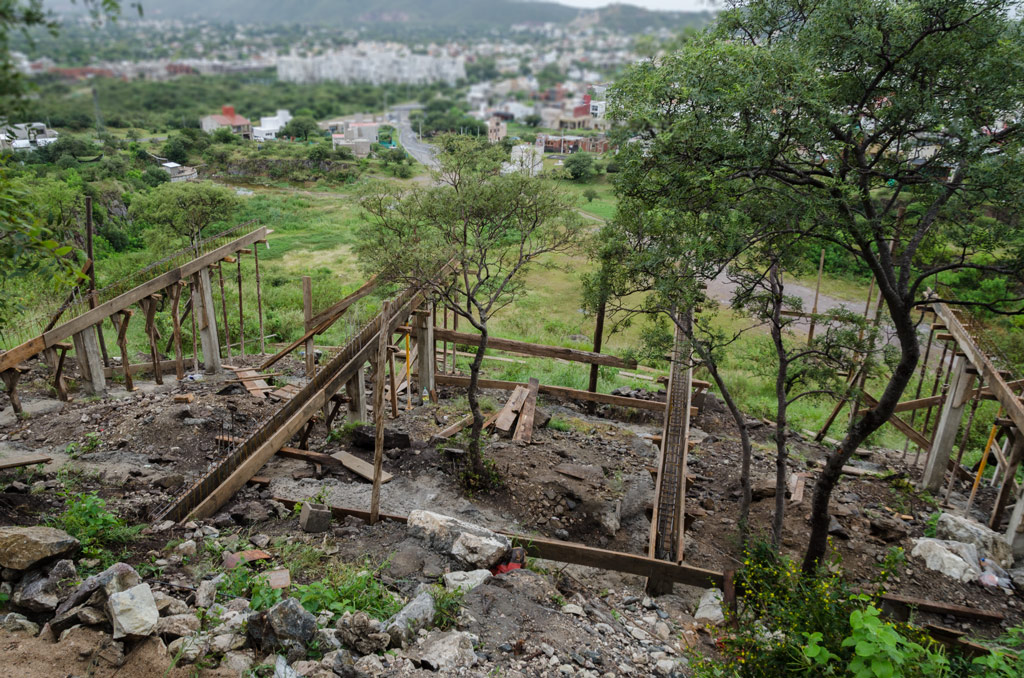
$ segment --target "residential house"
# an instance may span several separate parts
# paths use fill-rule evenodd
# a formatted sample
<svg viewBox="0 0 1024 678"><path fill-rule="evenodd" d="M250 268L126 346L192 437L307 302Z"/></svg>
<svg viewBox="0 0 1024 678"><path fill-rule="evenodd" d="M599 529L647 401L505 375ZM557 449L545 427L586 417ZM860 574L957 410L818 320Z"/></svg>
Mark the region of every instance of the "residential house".
<svg viewBox="0 0 1024 678"><path fill-rule="evenodd" d="M332 135L332 149L342 148L341 147L350 149L355 157L364 158L369 156L371 147L371 141L367 139L347 139L345 135L336 133Z"/></svg>
<svg viewBox="0 0 1024 678"><path fill-rule="evenodd" d="M12 149L19 150L27 150L34 147L45 146L56 141L58 137L58 131L48 128L43 122L9 124L0 119L0 150Z"/></svg>
<svg viewBox="0 0 1024 678"><path fill-rule="evenodd" d="M537 147L547 153L569 154L577 152L586 152L600 154L608 151L611 146L606 136L580 136L539 134L536 141Z"/></svg>
<svg viewBox="0 0 1024 678"><path fill-rule="evenodd" d="M241 136L246 139L252 139L252 126L250 121L246 118L236 113L234 107L229 105L224 105L220 114L209 115L201 118L201 128L204 132L211 133L220 128L228 128L235 134Z"/></svg>
<svg viewBox="0 0 1024 678"><path fill-rule="evenodd" d="M507 174L515 172L524 173L532 177L537 176L543 171L543 157L542 150L538 147L527 144L522 144L512 147L510 161L502 164L502 174Z"/></svg>
<svg viewBox="0 0 1024 678"><path fill-rule="evenodd" d="M260 125L252 127L252 135L255 140L263 141L276 139L281 130L293 117L287 109L278 109L275 116L263 117L260 118Z"/></svg>
<svg viewBox="0 0 1024 678"><path fill-rule="evenodd" d="M508 136L506 121L495 115L488 120L488 141L493 144L499 142Z"/></svg>

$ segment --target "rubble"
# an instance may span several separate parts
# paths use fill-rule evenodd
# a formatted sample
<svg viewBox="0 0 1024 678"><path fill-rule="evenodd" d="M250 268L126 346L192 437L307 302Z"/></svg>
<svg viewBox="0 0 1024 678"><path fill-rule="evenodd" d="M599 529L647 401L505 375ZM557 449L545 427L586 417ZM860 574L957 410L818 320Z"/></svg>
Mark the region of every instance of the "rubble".
<svg viewBox="0 0 1024 678"><path fill-rule="evenodd" d="M942 573L951 578L964 582L974 581L980 576L981 571L978 565L979 558L977 549L973 544L929 538L915 539L911 556L923 559L928 568Z"/></svg>
<svg viewBox="0 0 1024 678"><path fill-rule="evenodd" d="M417 649L415 661L424 667L436 671L446 672L474 666L477 662L477 658L473 650L473 638L467 633L456 631L439 632L434 630L427 635Z"/></svg>
<svg viewBox="0 0 1024 678"><path fill-rule="evenodd" d="M979 556L990 558L1003 568L1008 569L1012 567L1014 559L1011 545L1007 543L1001 534L997 533L986 526L964 517L945 512L940 515L936 524L936 538L970 544L976 547Z"/></svg>
<svg viewBox="0 0 1024 678"><path fill-rule="evenodd" d="M114 593L108 596L107 608L113 627L113 636L115 640L127 637L142 637L150 635L156 631L159 615L156 604L148 584L143 583L124 591Z"/></svg>

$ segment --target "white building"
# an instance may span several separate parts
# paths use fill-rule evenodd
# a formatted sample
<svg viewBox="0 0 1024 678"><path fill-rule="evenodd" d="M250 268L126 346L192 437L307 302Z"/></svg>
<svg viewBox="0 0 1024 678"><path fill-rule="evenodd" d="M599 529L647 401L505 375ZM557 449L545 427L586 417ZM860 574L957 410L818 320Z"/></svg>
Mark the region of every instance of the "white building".
<svg viewBox="0 0 1024 678"><path fill-rule="evenodd" d="M332 134L332 149L343 148L341 147L350 149L355 157L363 158L369 156L371 147L371 142L367 139L346 139L344 134Z"/></svg>
<svg viewBox="0 0 1024 678"><path fill-rule="evenodd" d="M188 166L184 166L174 162L166 162L161 164L161 168L169 174L170 178L170 182L174 183L198 180L198 174L196 169Z"/></svg>
<svg viewBox="0 0 1024 678"><path fill-rule="evenodd" d="M254 126L252 130L253 138L261 141L272 140L276 139L281 130L293 117L287 109L278 109L275 116L261 117L259 126Z"/></svg>
<svg viewBox="0 0 1024 678"><path fill-rule="evenodd" d="M309 83L332 81L345 83L366 82L373 84L397 83L402 84L429 84L435 82L445 82L452 86L466 77L464 57L459 56L415 54L403 45L372 43L361 43L316 56L299 56L294 54L279 58L277 67L279 80L290 82Z"/></svg>
<svg viewBox="0 0 1024 678"><path fill-rule="evenodd" d="M528 144L523 144L512 147L510 161L503 164L502 173L507 174L515 172L525 173L532 177L537 176L543 171L543 148Z"/></svg>
<svg viewBox="0 0 1024 678"><path fill-rule="evenodd" d="M58 137L58 131L46 127L43 122L9 124L0 119L0 149L5 148L24 150L47 145L56 141Z"/></svg>

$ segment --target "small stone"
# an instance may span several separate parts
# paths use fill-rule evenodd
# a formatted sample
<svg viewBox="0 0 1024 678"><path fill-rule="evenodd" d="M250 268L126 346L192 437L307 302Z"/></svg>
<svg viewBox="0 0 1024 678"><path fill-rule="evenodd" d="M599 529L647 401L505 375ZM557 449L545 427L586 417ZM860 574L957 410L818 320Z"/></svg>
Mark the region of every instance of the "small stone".
<svg viewBox="0 0 1024 678"><path fill-rule="evenodd" d="M190 539L179 544L175 547L174 552L183 556L192 556L196 554L197 550L197 545L195 541Z"/></svg>
<svg viewBox="0 0 1024 678"><path fill-rule="evenodd" d="M219 577L202 581L197 589L195 600L196 607L204 608L208 608L212 606L216 599L216 595L219 582Z"/></svg>
<svg viewBox="0 0 1024 678"><path fill-rule="evenodd" d="M299 522L301 527L305 532L314 533L319 533L324 532L330 529L332 515L330 509L324 505L310 502L304 502L301 508Z"/></svg>
<svg viewBox="0 0 1024 678"><path fill-rule="evenodd" d="M472 590L491 579L492 576L489 570L482 569L465 572L461 571L448 573L443 576L444 582L446 588L451 591L459 589L465 592Z"/></svg>
<svg viewBox="0 0 1024 678"><path fill-rule="evenodd" d="M108 610L113 628L113 636L115 640L126 637L144 637L152 634L156 629L159 618L159 614L149 584L141 584L126 591L115 593L108 597Z"/></svg>
<svg viewBox="0 0 1024 678"><path fill-rule="evenodd" d="M570 603L562 606L561 610L563 613L580 617L586 616L582 607L578 605Z"/></svg>

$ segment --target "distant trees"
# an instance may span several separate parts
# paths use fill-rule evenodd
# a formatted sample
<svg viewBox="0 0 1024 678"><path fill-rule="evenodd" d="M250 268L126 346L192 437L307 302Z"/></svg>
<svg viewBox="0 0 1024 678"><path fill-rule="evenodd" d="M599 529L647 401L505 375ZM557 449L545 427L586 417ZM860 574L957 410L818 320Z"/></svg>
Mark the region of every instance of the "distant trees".
<svg viewBox="0 0 1024 678"><path fill-rule="evenodd" d="M295 116L280 130L280 136L289 137L300 138L304 141L308 139L310 135L321 136L321 131L317 123L312 117L302 116Z"/></svg>
<svg viewBox="0 0 1024 678"><path fill-rule="evenodd" d="M533 113L525 116L524 120L524 124L530 127L538 127L542 121L542 117L538 114Z"/></svg>
<svg viewBox="0 0 1024 678"><path fill-rule="evenodd" d="M213 223L228 220L239 206L239 200L230 189L205 181L168 183L157 186L147 194L137 197L131 205L132 216L154 224L164 225L176 233L188 237L192 246L196 247L202 238L202 231Z"/></svg>
<svg viewBox="0 0 1024 678"><path fill-rule="evenodd" d="M1024 161L1019 106L1024 97L1024 37L1009 0L956 0L911 4L885 0L866 5L856 0L811 4L788 0L749 0L736 3L720 15L716 31L686 41L681 50L634 67L609 99L613 116L623 120L618 182L624 195L644 208L639 222L703 220L707 229L730 223L739 224L738 238L751 245L781 236L838 247L864 265L875 278L900 350L876 405L855 419L815 483L810 536L803 569L813 572L826 554L829 520L828 503L843 466L857 448L889 419L914 372L920 352L913 310L946 272L965 269L1020 281L1024 251L1015 209L1024 198ZM1005 312L1019 312L1022 294L1020 285L982 303ZM684 248L677 255L691 263L703 259L705 250ZM772 220L771 205L786 205L787 220Z"/></svg>
<svg viewBox="0 0 1024 678"><path fill-rule="evenodd" d="M452 100L444 98L435 98L427 103L423 110L413 112L409 118L415 130L421 126L424 135L433 135L441 133L461 133L479 136L487 134L487 127L486 123L471 117Z"/></svg>
<svg viewBox="0 0 1024 678"><path fill-rule="evenodd" d="M578 152L569 155L564 161L564 166L570 177L573 181L583 182L589 180L594 174L596 170L594 158L590 153L582 152Z"/></svg>
<svg viewBox="0 0 1024 678"><path fill-rule="evenodd" d="M575 248L583 229L568 195L541 180L518 173L502 175L499 170L506 156L499 147L467 137L444 137L441 143L440 170L435 173L436 184L403 189L392 183L376 186L360 199L367 221L360 230L356 251L364 267L385 279L423 286L480 332L481 342L471 366L468 399L473 418L469 444L470 466L463 479L467 487L488 488L492 480L481 451L482 414L478 394L480 371L487 342L490 319L513 301L523 289L523 273L545 255ZM451 266L446 275L438 275L449 262Z"/></svg>
<svg viewBox="0 0 1024 678"><path fill-rule="evenodd" d="M188 149L186 143L182 137L177 135L169 137L162 147L161 153L167 160L175 163L184 164L188 162Z"/></svg>

